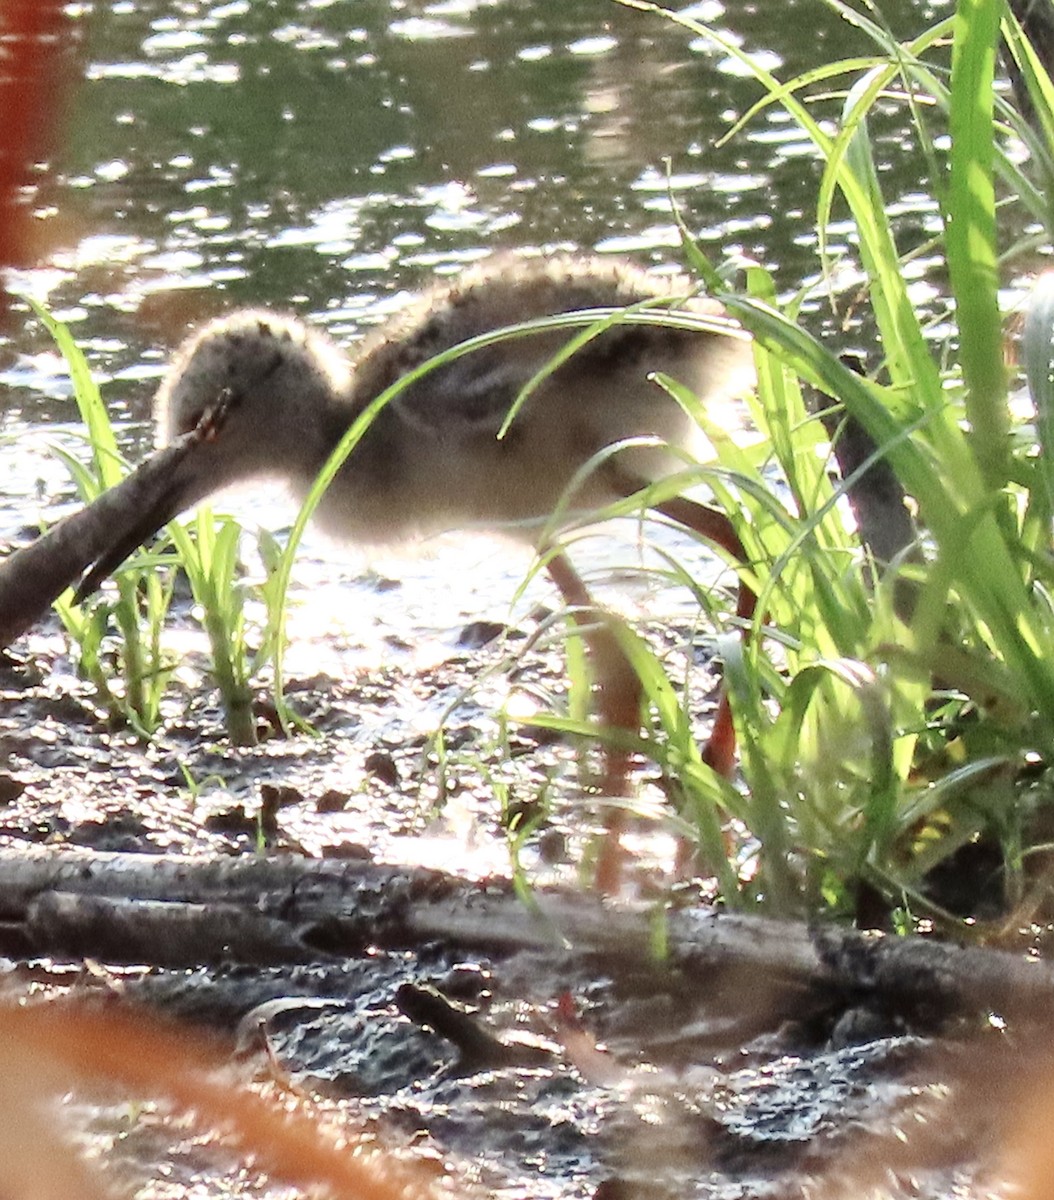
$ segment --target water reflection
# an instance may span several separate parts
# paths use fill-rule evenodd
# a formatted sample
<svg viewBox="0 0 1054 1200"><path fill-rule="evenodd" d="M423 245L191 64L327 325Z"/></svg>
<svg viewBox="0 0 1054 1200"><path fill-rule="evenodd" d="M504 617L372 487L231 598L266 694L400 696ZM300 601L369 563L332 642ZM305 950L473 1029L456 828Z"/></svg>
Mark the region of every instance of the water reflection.
<svg viewBox="0 0 1054 1200"><path fill-rule="evenodd" d="M378 0L276 0L271 4L131 1L82 5L76 12L85 61L66 136L37 199L52 249L38 266L13 280L63 311L104 373L131 382L159 366L156 348L174 341L187 323L234 303L292 304L351 334L384 293L409 287L498 245L591 246L661 258L674 252L679 240L666 195L671 191L688 225L716 256L741 252L780 267L791 284L807 270L808 249L795 245L793 224L810 201L812 151L779 112L766 113L749 135L715 151L717 137L760 93L723 49L655 16L599 0L427 4ZM726 9L709 0L684 10L788 73L863 46L861 35L814 0L785 6L777 23L749 3ZM17 405L39 410L23 376L6 375ZM20 330L13 344L29 355L41 350L33 332ZM130 412L141 413L143 388L132 388Z"/></svg>
<svg viewBox="0 0 1054 1200"><path fill-rule="evenodd" d="M34 4L8 5L0 8L0 111L3 115L3 127L0 139L0 266L29 264L40 251L30 196L44 159L53 151L57 138L71 40L69 15L56 0L41 0ZM9 297L0 286L0 318L5 314Z"/></svg>

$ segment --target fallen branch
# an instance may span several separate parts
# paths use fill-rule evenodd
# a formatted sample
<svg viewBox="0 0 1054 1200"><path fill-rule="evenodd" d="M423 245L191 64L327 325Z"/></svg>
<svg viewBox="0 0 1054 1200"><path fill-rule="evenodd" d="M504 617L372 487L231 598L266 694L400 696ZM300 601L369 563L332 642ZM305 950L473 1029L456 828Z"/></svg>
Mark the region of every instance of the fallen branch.
<svg viewBox="0 0 1054 1200"><path fill-rule="evenodd" d="M654 961L656 908L611 903L589 895L557 891L536 893L531 908L522 905L506 882L479 884L432 872L351 861L256 857L214 859L49 850L0 851L0 922L25 954L100 954L100 943L108 960L196 964L217 953L227 962L331 961L356 955L370 947L396 949L437 943L497 956L525 949L596 956L631 969ZM716 972L740 972L745 980L798 989L815 988L918 1005L1034 1013L1054 1002L1054 969L1050 964L1003 951L917 938L896 938L700 907L657 914L664 922L665 966L713 987ZM188 919L194 936L158 939L158 908L173 925ZM98 917L108 904L120 910L125 934L115 938ZM95 897L81 906L71 897Z"/></svg>

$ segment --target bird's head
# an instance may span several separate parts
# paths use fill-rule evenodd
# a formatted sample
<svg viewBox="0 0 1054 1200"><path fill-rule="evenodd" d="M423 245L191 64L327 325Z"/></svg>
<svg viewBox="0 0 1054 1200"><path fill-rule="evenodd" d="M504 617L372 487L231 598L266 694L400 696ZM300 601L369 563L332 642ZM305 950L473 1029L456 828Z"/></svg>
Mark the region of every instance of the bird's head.
<svg viewBox="0 0 1054 1200"><path fill-rule="evenodd" d="M149 496L142 506L115 517L112 546L102 554L83 579L76 595L83 599L134 550L177 515L226 486L258 477L276 477L305 493L334 446L332 407L349 387L350 367L344 355L327 339L294 319L262 310L246 310L211 323L187 341L175 357L156 395L155 410L159 443L170 449L141 465L137 473L150 479Z"/></svg>
<svg viewBox="0 0 1054 1200"><path fill-rule="evenodd" d="M313 479L330 449L327 415L334 399L347 389L350 371L346 357L327 339L293 318L262 310L243 310L207 325L180 348L156 395L155 412L159 444L167 445L221 414L213 436L203 437L195 467L208 491L253 477L272 476L299 483Z"/></svg>

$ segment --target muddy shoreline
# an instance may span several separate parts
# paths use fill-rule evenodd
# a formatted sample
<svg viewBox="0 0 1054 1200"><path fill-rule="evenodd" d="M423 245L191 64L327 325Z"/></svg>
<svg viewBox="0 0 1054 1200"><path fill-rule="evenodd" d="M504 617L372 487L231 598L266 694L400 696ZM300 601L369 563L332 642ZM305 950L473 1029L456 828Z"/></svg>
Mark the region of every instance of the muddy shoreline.
<svg viewBox="0 0 1054 1200"><path fill-rule="evenodd" d="M491 1194L514 1196L684 1197L798 1194L806 1180L866 1179L886 1157L905 1194L942 1196L987 1186L999 1165L989 1152L1002 1118L999 1108L976 1103L978 1064L987 1063L986 1084L1012 1096L1019 1071L1002 1054L1006 1036L979 1010L954 1014L781 978L754 968L708 976L637 956L532 947L470 950L437 936L387 948L368 939L283 967L221 961L209 967L102 962L86 976L79 954L40 955L8 941L3 970L11 993L111 994L220 1032L250 1055L264 1045L269 1062L351 1121L379 1122L389 1140L422 1148ZM86 689L69 675L53 628L22 641L0 669L3 810L0 814L0 851L29 856L70 850L187 856L194 861L330 861L413 870L457 864L453 885L502 892L511 868L501 815L483 783L489 716L472 698L472 683L508 660L500 638L467 645L418 673L390 668L342 680L322 675L292 683L294 700L317 731L233 752L220 741L219 715L206 689L187 694L185 708L152 746L106 728ZM573 747L521 736L510 759L489 768L517 772L525 793L545 779L553 799L522 859L544 880L577 890L580 862L600 816L581 796L581 774ZM467 698L448 723L445 804L435 805L435 779L414 795L430 750L416 710L459 693ZM638 896L655 899L670 882L662 837L645 822L635 880ZM158 1141L155 1129L128 1168L142 1187L187 1153L185 1143ZM560 689L562 662L554 651L522 659L515 669L538 689ZM225 1169L206 1154L194 1170L215 1184ZM269 1194L266 1179L256 1179L247 1194ZM915 1130L906 1143L890 1131Z"/></svg>

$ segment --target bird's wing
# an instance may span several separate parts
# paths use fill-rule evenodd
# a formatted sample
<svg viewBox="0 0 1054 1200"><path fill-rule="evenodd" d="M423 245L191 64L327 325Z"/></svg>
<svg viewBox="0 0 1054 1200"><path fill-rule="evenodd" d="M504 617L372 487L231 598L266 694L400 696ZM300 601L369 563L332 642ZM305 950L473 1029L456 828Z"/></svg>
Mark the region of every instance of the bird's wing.
<svg viewBox="0 0 1054 1200"><path fill-rule="evenodd" d="M365 340L355 366L351 409L355 411L434 357L468 341L507 327L558 314L605 311L628 305L658 303L678 297L678 286L618 262L560 257L521 262L500 256L461 277L454 285L430 290ZM529 333L479 347L432 370L406 386L391 403L408 425L424 430L495 436L523 388L581 331L566 326ZM573 388L578 379L614 376L630 370L668 369L691 346L698 349L700 336L715 345L725 341L716 327L710 334L629 323L604 329L561 366L554 386ZM719 328L718 308L710 301L692 300L686 304L693 315L707 314ZM517 421L529 420L532 405L529 397Z"/></svg>
<svg viewBox="0 0 1054 1200"><path fill-rule="evenodd" d="M560 348L569 335L548 333L540 336L532 335L474 349L430 369L404 386L390 403L407 426L429 435L496 437L509 411L523 389ZM375 347L356 363L353 408L358 409L456 343L420 336L410 341L393 339Z"/></svg>
<svg viewBox="0 0 1054 1200"><path fill-rule="evenodd" d="M407 386L393 402L407 424L419 428L461 437L496 437L518 397L553 352L532 354L487 348L463 356L441 365Z"/></svg>

